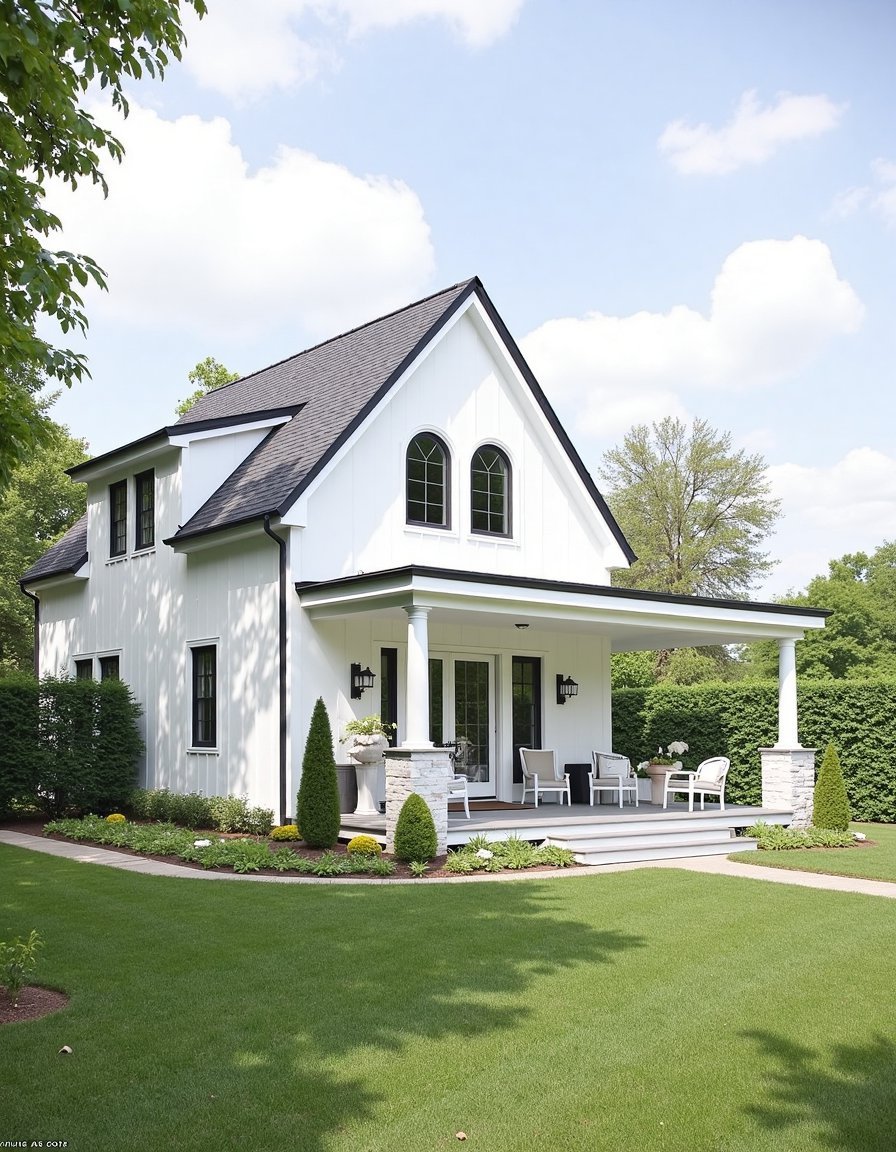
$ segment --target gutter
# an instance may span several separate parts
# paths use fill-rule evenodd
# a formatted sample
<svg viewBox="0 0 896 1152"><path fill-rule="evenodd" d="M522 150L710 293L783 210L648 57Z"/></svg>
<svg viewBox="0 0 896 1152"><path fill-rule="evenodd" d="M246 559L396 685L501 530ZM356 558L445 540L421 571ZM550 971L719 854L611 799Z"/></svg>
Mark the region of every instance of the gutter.
<svg viewBox="0 0 896 1152"><path fill-rule="evenodd" d="M39 638L40 616L40 599L26 588L24 582L20 581L19 584L20 591L26 596L34 602L34 634L33 657L34 674L38 680L40 676L40 659Z"/></svg>
<svg viewBox="0 0 896 1152"><path fill-rule="evenodd" d="M278 603L279 638L279 824L285 824L287 816L287 621L287 541L273 531L270 526L270 514L265 514L263 525L265 533L277 544L279 551L279 580Z"/></svg>

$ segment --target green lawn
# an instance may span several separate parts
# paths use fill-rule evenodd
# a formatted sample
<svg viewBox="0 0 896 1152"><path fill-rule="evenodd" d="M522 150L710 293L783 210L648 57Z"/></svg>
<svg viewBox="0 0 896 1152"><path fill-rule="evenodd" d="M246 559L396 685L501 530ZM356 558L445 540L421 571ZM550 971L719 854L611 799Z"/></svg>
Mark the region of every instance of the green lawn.
<svg viewBox="0 0 896 1152"><path fill-rule="evenodd" d="M858 877L896 882L896 825L855 823L851 826L852 830L864 833L871 843L854 848L838 849L805 849L735 853L731 859L751 864L794 870Z"/></svg>
<svg viewBox="0 0 896 1152"><path fill-rule="evenodd" d="M421 1152L459 1147L455 1132L467 1132L469 1149L694 1152L890 1151L896 1143L896 1016L893 1009L893 946L896 904L889 900L669 870L463 885L298 885L154 878L56 859L0 845L0 939L37 928L47 941L39 977L71 994L69 1009L42 1022L0 1028L0 1140L65 1140L71 1152L234 1149L240 1152Z"/></svg>

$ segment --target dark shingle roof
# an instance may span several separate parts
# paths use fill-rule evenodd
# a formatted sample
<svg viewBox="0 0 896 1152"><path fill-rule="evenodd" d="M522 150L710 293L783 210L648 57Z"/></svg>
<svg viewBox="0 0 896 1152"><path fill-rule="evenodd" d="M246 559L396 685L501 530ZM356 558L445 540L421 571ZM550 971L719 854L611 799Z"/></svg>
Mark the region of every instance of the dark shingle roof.
<svg viewBox="0 0 896 1152"><path fill-rule="evenodd" d="M472 278L205 395L174 427L173 431L200 421L242 415L290 405L302 405L296 417L272 431L172 539L179 540L271 514L282 514L370 410L425 343L480 282Z"/></svg>
<svg viewBox="0 0 896 1152"><path fill-rule="evenodd" d="M39 559L34 563L20 579L23 584L51 576L75 572L87 559L87 512Z"/></svg>

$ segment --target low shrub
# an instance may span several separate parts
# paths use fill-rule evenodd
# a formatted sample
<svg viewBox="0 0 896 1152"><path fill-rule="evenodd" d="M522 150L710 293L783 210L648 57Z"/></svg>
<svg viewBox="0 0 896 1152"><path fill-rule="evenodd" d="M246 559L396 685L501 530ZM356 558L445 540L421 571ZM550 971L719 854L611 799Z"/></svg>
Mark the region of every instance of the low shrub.
<svg viewBox="0 0 896 1152"><path fill-rule="evenodd" d="M408 861L429 861L437 855L437 836L432 814L424 799L416 793L411 793L402 805L396 825L394 844L394 854L397 859Z"/></svg>
<svg viewBox="0 0 896 1152"><path fill-rule="evenodd" d="M0 983L6 990L13 1002L14 1006L18 1007L18 996L22 989L28 982L37 964L37 952L43 945L43 940L36 930L32 929L26 940L16 937L10 942L0 941Z"/></svg>
<svg viewBox="0 0 896 1152"><path fill-rule="evenodd" d="M126 817L120 813L111 813L105 818L107 823L113 824L116 823L122 823L126 822Z"/></svg>
<svg viewBox="0 0 896 1152"><path fill-rule="evenodd" d="M297 841L301 840L301 835L298 827L294 824L287 824L278 826L273 828L270 834L270 838L275 841Z"/></svg>
<svg viewBox="0 0 896 1152"><path fill-rule="evenodd" d="M186 794L168 793L168 810L165 819L188 829L207 829L212 827L212 809L211 800L197 791Z"/></svg>
<svg viewBox="0 0 896 1152"><path fill-rule="evenodd" d="M373 856L381 856L383 850L381 846L372 836L362 834L354 837L350 840L347 846L347 853L350 855Z"/></svg>
<svg viewBox="0 0 896 1152"><path fill-rule="evenodd" d="M454 874L468 874L479 871L496 872L505 869L517 870L541 866L564 868L576 864L572 850L558 846L546 845L538 847L518 838L512 838L502 841L489 841L484 835L472 838L467 844L449 852L445 865L446 870Z"/></svg>
<svg viewBox="0 0 896 1152"><path fill-rule="evenodd" d="M841 848L854 847L856 842L851 832L810 827L803 829L785 827L780 825L761 822L748 828L745 834L756 839L760 850L773 851L813 848Z"/></svg>

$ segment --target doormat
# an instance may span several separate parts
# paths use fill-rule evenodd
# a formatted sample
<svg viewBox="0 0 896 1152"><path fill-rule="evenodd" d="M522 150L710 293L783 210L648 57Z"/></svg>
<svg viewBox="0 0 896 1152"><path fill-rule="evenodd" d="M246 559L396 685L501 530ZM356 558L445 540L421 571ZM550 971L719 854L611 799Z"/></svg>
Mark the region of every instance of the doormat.
<svg viewBox="0 0 896 1152"><path fill-rule="evenodd" d="M534 808L533 804L523 804L508 802L503 802L495 800L469 800L470 811L480 811L478 812L512 810L517 811ZM464 811L463 804L458 802L450 802L448 810L452 813Z"/></svg>

